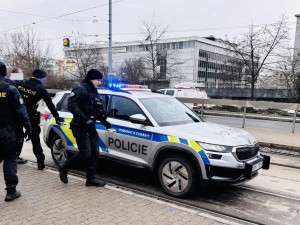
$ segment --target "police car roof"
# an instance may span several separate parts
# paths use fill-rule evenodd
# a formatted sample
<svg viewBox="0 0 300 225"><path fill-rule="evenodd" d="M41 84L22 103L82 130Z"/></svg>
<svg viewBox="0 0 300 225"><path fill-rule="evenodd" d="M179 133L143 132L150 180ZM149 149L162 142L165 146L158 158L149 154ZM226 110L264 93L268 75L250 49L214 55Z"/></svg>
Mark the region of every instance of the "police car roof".
<svg viewBox="0 0 300 225"><path fill-rule="evenodd" d="M149 98L158 97L169 98L170 96L159 93L152 92L148 90L140 90L142 89L136 90L121 90L123 89L117 90L113 90L105 88L99 88L97 89L99 94L106 94L115 95L126 96L132 98ZM60 91L62 92L57 92L56 95L61 95L69 93L71 93L71 91Z"/></svg>

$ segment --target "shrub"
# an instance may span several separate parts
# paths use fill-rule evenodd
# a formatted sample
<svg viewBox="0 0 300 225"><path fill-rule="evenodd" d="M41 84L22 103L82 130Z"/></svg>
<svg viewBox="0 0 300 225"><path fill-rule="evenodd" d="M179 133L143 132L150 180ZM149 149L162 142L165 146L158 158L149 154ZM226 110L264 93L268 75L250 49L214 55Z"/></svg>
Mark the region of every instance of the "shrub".
<svg viewBox="0 0 300 225"><path fill-rule="evenodd" d="M246 107L246 113L257 113L258 111L259 110L252 108L254 107Z"/></svg>

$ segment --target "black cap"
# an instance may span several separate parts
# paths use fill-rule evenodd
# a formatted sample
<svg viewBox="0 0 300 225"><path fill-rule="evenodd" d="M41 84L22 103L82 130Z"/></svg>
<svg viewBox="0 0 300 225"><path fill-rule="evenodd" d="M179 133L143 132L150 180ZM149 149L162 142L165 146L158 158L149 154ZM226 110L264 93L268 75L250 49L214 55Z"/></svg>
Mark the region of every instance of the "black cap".
<svg viewBox="0 0 300 225"><path fill-rule="evenodd" d="M0 62L0 75L2 76L6 76L7 74L7 70L5 64L2 62Z"/></svg>
<svg viewBox="0 0 300 225"><path fill-rule="evenodd" d="M45 78L46 76L47 75L45 71L41 69L35 69L32 73L33 77L38 78Z"/></svg>
<svg viewBox="0 0 300 225"><path fill-rule="evenodd" d="M102 79L103 76L101 72L95 69L90 69L87 74L85 79L90 80Z"/></svg>

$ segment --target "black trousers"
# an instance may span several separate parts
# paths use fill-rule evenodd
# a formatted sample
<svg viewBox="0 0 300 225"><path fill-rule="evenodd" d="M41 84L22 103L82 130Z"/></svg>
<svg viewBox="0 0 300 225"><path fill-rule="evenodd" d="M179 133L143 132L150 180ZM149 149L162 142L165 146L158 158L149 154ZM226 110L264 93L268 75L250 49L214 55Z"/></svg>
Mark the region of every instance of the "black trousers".
<svg viewBox="0 0 300 225"><path fill-rule="evenodd" d="M80 161L83 162L86 172L86 178L89 179L94 178L96 174L96 167L98 162L99 156L99 150L98 135L96 129L86 130L81 127L83 126L72 126L72 132L76 140L78 146L79 152L79 154L74 155L65 162L64 169L69 170L72 166Z"/></svg>
<svg viewBox="0 0 300 225"><path fill-rule="evenodd" d="M40 125L40 113L38 112L36 112L36 114L32 116L29 116L30 121L32 128L31 140L33 148L33 152L37 159L37 160L42 161L44 161L45 157L44 153L43 155L43 150L41 146L40 139L40 134L41 130Z"/></svg>
<svg viewBox="0 0 300 225"><path fill-rule="evenodd" d="M16 129L16 152L18 157L20 156L22 149L24 141L24 134L23 127L19 126L17 126Z"/></svg>
<svg viewBox="0 0 300 225"><path fill-rule="evenodd" d="M6 190L13 189L17 186L18 182L17 169L17 155L15 151L15 143L0 143L0 164L3 160L3 168L4 178L6 185Z"/></svg>

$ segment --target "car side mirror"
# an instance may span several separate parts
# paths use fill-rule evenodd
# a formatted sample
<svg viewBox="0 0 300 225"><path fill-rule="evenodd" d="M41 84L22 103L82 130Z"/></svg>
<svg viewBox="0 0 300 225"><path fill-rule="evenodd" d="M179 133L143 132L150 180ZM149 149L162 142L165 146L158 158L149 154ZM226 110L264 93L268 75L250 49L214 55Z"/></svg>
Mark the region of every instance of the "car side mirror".
<svg viewBox="0 0 300 225"><path fill-rule="evenodd" d="M143 124L147 125L151 124L147 121L147 119L144 115L140 114L135 114L131 116L130 115L130 120L132 123Z"/></svg>

